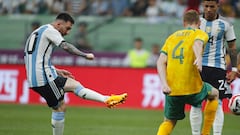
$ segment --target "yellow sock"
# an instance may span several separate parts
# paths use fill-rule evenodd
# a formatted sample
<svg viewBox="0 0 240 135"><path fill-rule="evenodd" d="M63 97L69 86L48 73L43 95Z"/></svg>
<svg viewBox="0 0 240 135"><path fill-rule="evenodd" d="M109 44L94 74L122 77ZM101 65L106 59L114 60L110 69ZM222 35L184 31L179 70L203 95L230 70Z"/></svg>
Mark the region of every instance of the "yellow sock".
<svg viewBox="0 0 240 135"><path fill-rule="evenodd" d="M216 111L218 107L218 100L214 100L210 101L208 99L204 110L204 119L202 131L202 135L210 135L211 128L214 120L215 118Z"/></svg>
<svg viewBox="0 0 240 135"><path fill-rule="evenodd" d="M159 127L159 129L157 135L170 135L170 134L172 131L174 126L172 122L168 121L164 121Z"/></svg>

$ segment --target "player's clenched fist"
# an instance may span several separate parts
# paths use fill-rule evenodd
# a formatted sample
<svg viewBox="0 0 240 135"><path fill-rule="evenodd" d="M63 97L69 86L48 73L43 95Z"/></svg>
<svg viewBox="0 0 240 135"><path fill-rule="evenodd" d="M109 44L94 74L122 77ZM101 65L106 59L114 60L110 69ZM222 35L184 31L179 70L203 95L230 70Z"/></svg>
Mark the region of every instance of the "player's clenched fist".
<svg viewBox="0 0 240 135"><path fill-rule="evenodd" d="M94 54L92 53L87 53L85 58L89 60L93 60L94 58Z"/></svg>

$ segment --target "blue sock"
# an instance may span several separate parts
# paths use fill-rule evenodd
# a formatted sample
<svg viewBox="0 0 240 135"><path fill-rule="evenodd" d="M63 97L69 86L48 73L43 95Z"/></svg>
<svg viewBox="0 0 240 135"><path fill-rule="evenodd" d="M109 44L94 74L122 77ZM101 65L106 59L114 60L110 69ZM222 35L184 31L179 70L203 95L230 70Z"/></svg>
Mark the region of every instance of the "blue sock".
<svg viewBox="0 0 240 135"><path fill-rule="evenodd" d="M53 135L63 135L64 127L64 117L65 113L63 112L52 112L52 116L51 123L52 123Z"/></svg>

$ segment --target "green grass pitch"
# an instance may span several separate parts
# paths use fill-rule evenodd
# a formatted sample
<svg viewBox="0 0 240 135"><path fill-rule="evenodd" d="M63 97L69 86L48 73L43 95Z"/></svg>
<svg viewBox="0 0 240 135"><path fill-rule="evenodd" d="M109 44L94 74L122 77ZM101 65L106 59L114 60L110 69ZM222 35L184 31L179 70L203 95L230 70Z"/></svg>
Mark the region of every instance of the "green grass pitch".
<svg viewBox="0 0 240 135"><path fill-rule="evenodd" d="M159 124L162 122L163 116L163 112L160 110L151 110L135 109L121 108L107 109L109 108L78 107L68 106L67 111L65 117L65 135L156 135ZM48 107L41 105L27 105L5 104L0 104L0 135L51 135L52 131L50 121L51 115L51 111ZM225 114L225 123L223 133L223 135L240 135L240 117L229 114ZM172 134L173 135L191 135L189 121L188 116L190 114L186 113L186 118L178 122Z"/></svg>

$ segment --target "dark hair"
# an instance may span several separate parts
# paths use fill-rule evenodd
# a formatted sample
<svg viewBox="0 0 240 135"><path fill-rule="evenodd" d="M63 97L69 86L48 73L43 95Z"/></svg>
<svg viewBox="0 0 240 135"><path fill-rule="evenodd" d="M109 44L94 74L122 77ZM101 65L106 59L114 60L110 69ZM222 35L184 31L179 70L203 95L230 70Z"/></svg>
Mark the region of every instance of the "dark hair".
<svg viewBox="0 0 240 135"><path fill-rule="evenodd" d="M73 25L74 24L74 20L70 14L66 13L61 13L57 15L56 20L64 20L66 22L70 21Z"/></svg>
<svg viewBox="0 0 240 135"><path fill-rule="evenodd" d="M34 21L30 24L33 26L39 27L41 25L40 21L35 20L36 21Z"/></svg>
<svg viewBox="0 0 240 135"><path fill-rule="evenodd" d="M141 37L136 37L134 40L134 41L141 42L143 41Z"/></svg>
<svg viewBox="0 0 240 135"><path fill-rule="evenodd" d="M84 21L83 22L79 22L78 25L78 26L82 26L87 27L88 25L88 23Z"/></svg>

